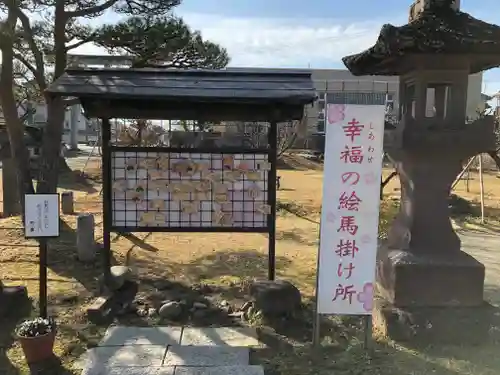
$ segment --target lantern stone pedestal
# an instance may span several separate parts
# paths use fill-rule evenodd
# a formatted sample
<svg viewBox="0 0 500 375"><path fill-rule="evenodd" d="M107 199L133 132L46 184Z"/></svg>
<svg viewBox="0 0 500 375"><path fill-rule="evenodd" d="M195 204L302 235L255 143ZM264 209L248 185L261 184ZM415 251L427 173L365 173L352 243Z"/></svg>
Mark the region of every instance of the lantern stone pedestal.
<svg viewBox="0 0 500 375"><path fill-rule="evenodd" d="M387 243L379 250L377 266L377 290L380 298L375 305L375 324L394 339L413 339L417 336L435 340L460 341L460 333L465 332L467 336L462 338L470 342L469 331L454 332L464 320L472 318L476 321L478 337L486 335L489 328L491 309L485 308L483 296L485 272L485 266L470 255L461 250L461 243L452 226L449 216L449 196L452 183L461 170L463 161L483 150L492 148L493 121L489 118L482 118L459 129L426 130L412 127L389 131L385 147L395 164L401 183L401 202L400 209L390 228ZM473 314L470 307L475 307Z"/></svg>

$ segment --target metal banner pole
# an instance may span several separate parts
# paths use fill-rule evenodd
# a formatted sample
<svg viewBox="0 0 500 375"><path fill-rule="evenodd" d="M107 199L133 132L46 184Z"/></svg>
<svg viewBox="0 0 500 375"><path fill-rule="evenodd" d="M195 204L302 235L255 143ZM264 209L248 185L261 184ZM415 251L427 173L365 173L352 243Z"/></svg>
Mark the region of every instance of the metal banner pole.
<svg viewBox="0 0 500 375"><path fill-rule="evenodd" d="M48 317L47 307L48 303L47 284L47 248L48 242L46 238L39 238L39 305L40 315L43 319Z"/></svg>
<svg viewBox="0 0 500 375"><path fill-rule="evenodd" d="M320 254L321 232L321 221L320 219L319 239L318 243L318 247L316 267L316 275L315 298L315 304L313 324L313 332L312 343L315 348L319 347L321 340L320 336L321 334L321 315L318 311L319 301L319 295L318 291L319 281L319 274Z"/></svg>

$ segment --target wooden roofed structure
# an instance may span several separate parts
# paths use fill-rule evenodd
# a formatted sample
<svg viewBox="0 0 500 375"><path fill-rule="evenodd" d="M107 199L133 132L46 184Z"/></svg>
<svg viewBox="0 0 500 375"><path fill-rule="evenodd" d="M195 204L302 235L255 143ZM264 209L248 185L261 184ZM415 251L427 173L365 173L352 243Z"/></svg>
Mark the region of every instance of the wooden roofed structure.
<svg viewBox="0 0 500 375"><path fill-rule="evenodd" d="M206 121L227 121L236 120L259 121L285 121L302 119L304 105L312 103L315 98L315 91L310 72L285 70L281 71L229 70L186 70L153 68L131 69L70 69L50 86L46 92L55 96L73 96L79 98L87 116L105 118L121 117L126 118L175 119L194 119Z"/></svg>

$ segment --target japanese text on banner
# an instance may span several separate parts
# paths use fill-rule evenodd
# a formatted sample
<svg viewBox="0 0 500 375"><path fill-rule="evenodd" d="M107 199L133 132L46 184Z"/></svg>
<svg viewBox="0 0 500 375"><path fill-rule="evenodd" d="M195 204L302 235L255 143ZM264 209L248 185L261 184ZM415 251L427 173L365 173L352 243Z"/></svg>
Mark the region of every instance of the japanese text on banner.
<svg viewBox="0 0 500 375"><path fill-rule="evenodd" d="M384 117L384 106L328 105L328 125L326 134L324 187L322 213L318 291L318 312L326 314L369 314L372 308L373 290L378 224L379 186L376 182L380 181L382 160L382 141Z"/></svg>

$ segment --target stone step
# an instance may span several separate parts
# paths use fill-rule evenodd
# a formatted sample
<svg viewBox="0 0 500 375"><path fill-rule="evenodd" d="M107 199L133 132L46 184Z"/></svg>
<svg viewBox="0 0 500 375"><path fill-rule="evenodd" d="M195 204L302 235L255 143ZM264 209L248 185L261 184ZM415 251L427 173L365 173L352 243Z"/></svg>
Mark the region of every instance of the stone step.
<svg viewBox="0 0 500 375"><path fill-rule="evenodd" d="M246 366L230 366L208 367L176 367L173 375L264 375L264 371L262 367L263 366L250 365Z"/></svg>
<svg viewBox="0 0 500 375"><path fill-rule="evenodd" d="M245 347L215 346L169 346L163 362L163 366L182 366L199 367L222 366L244 366L249 364L250 349Z"/></svg>
<svg viewBox="0 0 500 375"><path fill-rule="evenodd" d="M90 372L84 370L83 375L264 375L264 369L260 366L256 366L248 365L246 366L226 366L204 367L139 367L106 367L102 366Z"/></svg>
<svg viewBox="0 0 500 375"><path fill-rule="evenodd" d="M111 368L172 367L179 366L202 367L227 366L245 366L249 364L249 348L241 347L219 346L187 346L173 345L169 346L147 345L132 345L130 346L115 346L97 347L89 350L83 366L84 370L83 375L105 375L107 370Z"/></svg>
<svg viewBox="0 0 500 375"><path fill-rule="evenodd" d="M225 346L248 347L254 347L259 345L255 329L246 327L221 327L217 328L173 327L164 326L152 327L138 327L110 326L98 346L154 345L177 345L175 344L194 346Z"/></svg>

